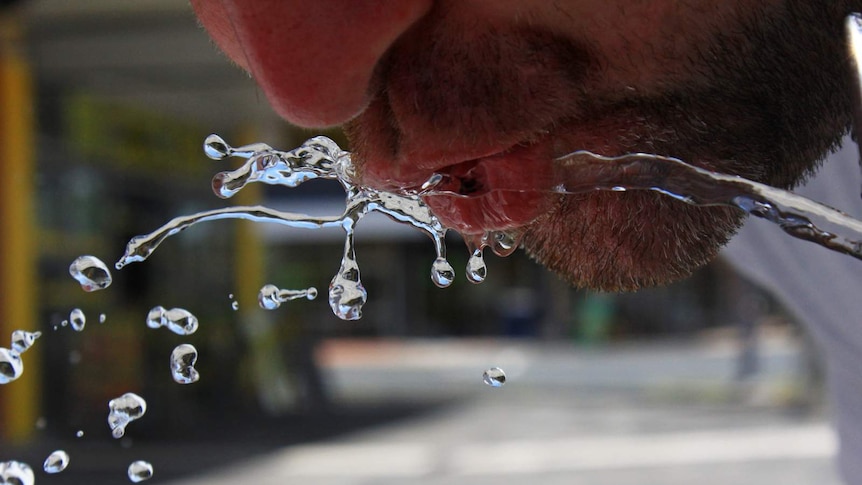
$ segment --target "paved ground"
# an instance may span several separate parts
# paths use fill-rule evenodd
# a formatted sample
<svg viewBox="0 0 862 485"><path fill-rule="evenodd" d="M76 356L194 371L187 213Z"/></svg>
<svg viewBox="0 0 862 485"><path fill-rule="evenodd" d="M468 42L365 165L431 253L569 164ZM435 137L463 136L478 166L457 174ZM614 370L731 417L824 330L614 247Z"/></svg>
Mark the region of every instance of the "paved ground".
<svg viewBox="0 0 862 485"><path fill-rule="evenodd" d="M249 481L258 484L300 483L309 485L386 484L501 484L516 483L621 485L626 484L838 484L831 462L836 447L835 438L819 408L803 407L799 349L788 340L770 339L764 345L759 377L746 384L733 383L737 353L727 340L720 339L699 345L667 343L573 352L571 347L526 344L515 342L393 342L389 345L342 342L322 350L335 394L343 401L368 403L382 398L419 402L453 396L455 401L414 418L370 429L324 443L287 447L227 468L170 483L177 485L217 485ZM508 384L499 390L479 384L482 369L495 364L508 370Z"/></svg>
<svg viewBox="0 0 862 485"><path fill-rule="evenodd" d="M616 401L573 407L565 396L545 394L540 405L530 399L531 412L523 412L523 402L513 403L506 398L479 399L415 420L326 443L285 448L228 468L171 483L177 485L230 484L248 481L258 484L302 483L315 485L344 484L495 484L536 483L631 484L831 484L838 483L829 465L835 442L830 430L823 423L774 418L758 413L739 413L724 409L678 409L634 408ZM692 425L703 418L702 426Z"/></svg>
<svg viewBox="0 0 862 485"><path fill-rule="evenodd" d="M543 484L634 485L649 484L686 485L839 484L831 463L837 443L817 400L809 400L800 375L800 351L793 341L779 338L765 341L759 376L743 385L733 380L737 353L727 339L713 339L700 343L661 343L600 350L510 341L337 342L324 347L320 354L334 399L344 409L375 409L376 413L342 413L285 420L254 432L259 436L296 432L296 439L280 445L227 432L223 439L192 443L136 443L131 447L72 452L72 466L60 476L39 475L36 483L125 483L122 465L138 458L150 459L156 470L151 482L175 485L267 484L344 485ZM495 390L480 383L482 370L495 365L507 370L508 383ZM351 431L322 439L306 432L326 427Z"/></svg>

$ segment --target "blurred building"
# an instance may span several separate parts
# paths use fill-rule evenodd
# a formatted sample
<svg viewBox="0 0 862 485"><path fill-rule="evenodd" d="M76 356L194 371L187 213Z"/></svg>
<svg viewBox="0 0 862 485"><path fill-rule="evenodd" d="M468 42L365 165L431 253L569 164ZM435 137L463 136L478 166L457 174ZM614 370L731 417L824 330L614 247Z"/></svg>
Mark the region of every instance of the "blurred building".
<svg viewBox="0 0 862 485"><path fill-rule="evenodd" d="M230 164L207 160L200 149L203 138L214 131L235 145L260 140L280 148L291 148L312 134L288 127L273 114L249 77L227 63L197 24L185 0L150 0L145 2L28 0L3 9L4 60L27 73L26 83L0 97L0 109L10 113L9 96L30 102L32 120L11 112L18 126L0 125L3 146L17 146L25 161L2 160L5 174L12 162L26 170L23 187L10 180L0 181L0 190L17 195L2 199L5 211L17 212L21 227L13 227L4 219L3 248L25 246L24 259L4 263L6 287L24 285L26 298L0 300L6 309L14 307L24 319L0 322L1 336L19 327L44 332L28 359L28 378L0 388L0 402L6 411L0 429L29 409L26 420L44 417L47 433L69 433L76 429L104 426L106 401L128 391L157 396L173 406L152 408L148 417L151 433L174 432L238 409L313 410L326 404L325 384L314 366L314 346L319 340L339 336L512 336L598 343L635 337L684 336L728 322L717 285L728 280L720 268L710 268L682 284L632 295L592 295L570 289L520 253L503 260L488 254L489 278L481 285L471 285L461 276L450 289L438 290L428 278L434 249L427 237L382 219L363 221L357 232L358 255L369 300L360 322L343 322L331 315L324 293L338 266L343 242L341 233L256 226L243 222L223 221L200 225L168 240L148 261L115 272L113 287L88 295L68 276L68 264L78 256L92 253L112 265L131 237L151 231L173 217L225 205L210 192L210 177ZM258 203L295 212L339 214L344 198L337 185L321 181L296 190L268 187L241 196L236 203ZM145 326L147 311L155 305L187 308L200 319L200 331L187 339ZM201 382L186 389L171 382L167 366L169 351L180 343L194 343L200 353ZM267 282L283 288L318 287L319 300L290 302L274 313L257 308L256 291ZM468 256L456 235L450 239L449 259L461 275ZM73 308L82 308L89 320L80 334L61 324Z"/></svg>

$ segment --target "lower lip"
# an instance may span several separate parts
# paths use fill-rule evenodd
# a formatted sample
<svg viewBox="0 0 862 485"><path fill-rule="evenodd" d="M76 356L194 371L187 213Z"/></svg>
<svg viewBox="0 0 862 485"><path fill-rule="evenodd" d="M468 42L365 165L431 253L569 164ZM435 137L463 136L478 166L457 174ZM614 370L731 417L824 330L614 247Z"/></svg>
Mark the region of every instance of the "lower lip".
<svg viewBox="0 0 862 485"><path fill-rule="evenodd" d="M423 197L431 210L445 226L464 234L480 234L490 231L508 230L525 226L547 211L551 199L549 177L553 170L551 156L542 144L516 147L503 153L482 158L470 163L469 172L464 171L464 176L475 176L479 186L470 187L470 191L460 191L463 195L430 195ZM460 167L453 167L451 172L457 172Z"/></svg>

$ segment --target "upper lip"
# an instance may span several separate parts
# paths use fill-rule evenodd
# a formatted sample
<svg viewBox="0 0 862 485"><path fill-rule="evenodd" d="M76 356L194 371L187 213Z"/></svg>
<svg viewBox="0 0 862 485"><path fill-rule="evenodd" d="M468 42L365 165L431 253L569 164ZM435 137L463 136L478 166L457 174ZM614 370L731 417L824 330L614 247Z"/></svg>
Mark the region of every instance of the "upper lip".
<svg viewBox="0 0 862 485"><path fill-rule="evenodd" d="M500 128L490 121L491 114L486 113L478 119L450 117L454 123L442 126L414 113L399 113L391 108L393 92L375 98L361 115L347 123L346 129L354 147L354 154L361 182L366 185L381 190L417 190L436 173L459 172L466 176L465 167L493 163L499 158L503 159L511 152L538 145L545 147L539 152L533 152L530 160L525 160L529 165L542 155L551 153L551 143L557 122L530 116L521 126Z"/></svg>
<svg viewBox="0 0 862 485"><path fill-rule="evenodd" d="M391 165L386 167L385 177L366 164L363 176L363 182L385 190L417 190L435 174L440 174L465 180L469 178L477 179L480 175L478 169L480 161L503 155L518 145L511 145L504 148L495 148L469 153L457 153L442 155L434 154L428 155L412 154L399 156L400 160L395 168ZM372 173L367 173L370 167Z"/></svg>
<svg viewBox="0 0 862 485"><path fill-rule="evenodd" d="M453 170L465 165L474 165L481 160L489 159L503 155L511 151L521 143L515 143L502 146L491 146L487 148L465 151L436 158L424 157L417 157L415 162L418 169L432 173L445 172Z"/></svg>
<svg viewBox="0 0 862 485"><path fill-rule="evenodd" d="M422 153L409 147L400 151L395 162L376 164L382 171L378 172L366 164L363 171L363 182L382 190L396 190L419 191L436 174L443 175L444 181L448 180L451 184L444 188L442 184L436 187L442 192L449 192L464 196L479 196L494 188L485 183L500 180L500 175L487 173L493 164L506 160L509 154L549 143L551 136L547 130L541 130L516 142L501 143L497 145L486 143L460 151L452 151L447 153L442 150ZM538 166L530 165L538 160L528 156L518 164L516 170L541 170ZM511 165L501 170L511 169ZM370 167L372 173L366 173Z"/></svg>

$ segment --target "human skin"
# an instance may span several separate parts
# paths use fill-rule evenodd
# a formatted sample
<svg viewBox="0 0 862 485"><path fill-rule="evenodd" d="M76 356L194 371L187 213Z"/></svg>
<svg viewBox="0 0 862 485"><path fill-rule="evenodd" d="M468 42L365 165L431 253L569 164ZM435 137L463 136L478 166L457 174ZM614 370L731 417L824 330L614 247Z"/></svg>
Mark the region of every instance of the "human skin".
<svg viewBox="0 0 862 485"><path fill-rule="evenodd" d="M555 194L547 189L553 159L581 148L609 156L639 151L674 156L698 166L788 188L808 174L849 128L852 83L843 36L844 16L862 8L862 0L378 0L192 0L197 15L218 46L257 81L276 111L288 121L306 127L344 125L362 183L381 189L415 189L437 171L461 180L466 196L430 195L425 200L444 224L468 235L497 229L524 233L523 246L534 258L578 286L607 290L624 290L676 280L711 259L737 228L743 215L731 209L694 207L650 192Z"/></svg>

